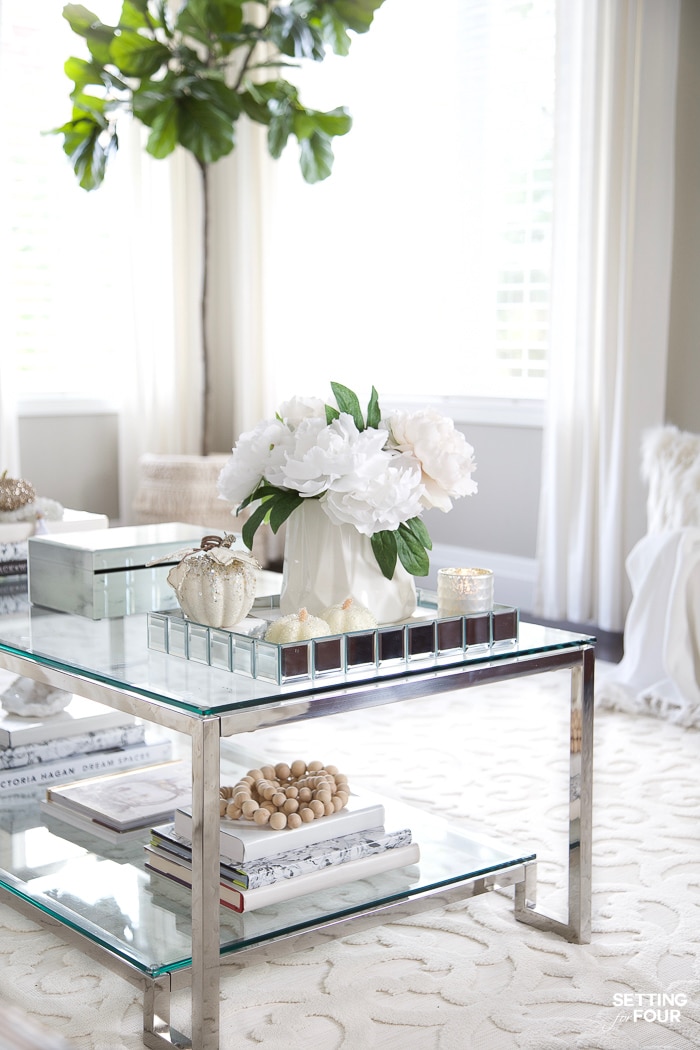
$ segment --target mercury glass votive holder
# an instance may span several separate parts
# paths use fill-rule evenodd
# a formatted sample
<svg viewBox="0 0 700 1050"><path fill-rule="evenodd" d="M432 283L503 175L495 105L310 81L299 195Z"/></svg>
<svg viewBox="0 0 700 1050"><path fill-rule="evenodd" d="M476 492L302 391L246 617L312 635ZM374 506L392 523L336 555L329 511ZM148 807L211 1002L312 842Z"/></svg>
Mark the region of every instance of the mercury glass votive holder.
<svg viewBox="0 0 700 1050"><path fill-rule="evenodd" d="M488 612L492 610L494 602L494 579L492 570L480 568L440 568L437 574L438 617Z"/></svg>

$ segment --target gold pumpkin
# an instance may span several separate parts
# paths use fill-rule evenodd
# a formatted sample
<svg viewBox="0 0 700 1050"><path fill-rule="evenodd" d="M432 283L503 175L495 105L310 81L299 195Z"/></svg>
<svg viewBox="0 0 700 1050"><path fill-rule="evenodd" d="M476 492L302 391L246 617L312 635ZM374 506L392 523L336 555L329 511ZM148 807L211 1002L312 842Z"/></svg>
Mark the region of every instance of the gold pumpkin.
<svg viewBox="0 0 700 1050"><path fill-rule="evenodd" d="M6 512L18 510L22 507L35 501L36 495L34 488L29 481L8 477L6 469L0 477L0 511Z"/></svg>

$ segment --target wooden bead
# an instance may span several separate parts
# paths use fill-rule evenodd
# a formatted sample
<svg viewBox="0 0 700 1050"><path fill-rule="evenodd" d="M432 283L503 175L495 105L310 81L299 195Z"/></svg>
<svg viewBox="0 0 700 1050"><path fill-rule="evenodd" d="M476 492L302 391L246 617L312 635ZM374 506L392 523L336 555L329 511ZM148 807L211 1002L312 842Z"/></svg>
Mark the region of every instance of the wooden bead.
<svg viewBox="0 0 700 1050"><path fill-rule="evenodd" d="M234 785L221 785L220 790L220 816L224 819L245 819L280 830L286 827L296 827L339 811L347 804L349 797L348 778L333 765L325 766L318 759L308 763L296 758L290 765L284 762L252 769Z"/></svg>

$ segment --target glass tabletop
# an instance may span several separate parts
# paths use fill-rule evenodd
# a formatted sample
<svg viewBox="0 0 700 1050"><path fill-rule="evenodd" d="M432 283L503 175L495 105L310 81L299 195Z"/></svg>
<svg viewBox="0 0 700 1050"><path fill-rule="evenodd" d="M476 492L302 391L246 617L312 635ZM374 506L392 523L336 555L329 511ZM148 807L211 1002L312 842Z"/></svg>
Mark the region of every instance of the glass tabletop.
<svg viewBox="0 0 700 1050"><path fill-rule="evenodd" d="M523 622L519 623L518 639L496 646L476 646L465 653L447 655L437 660L414 659L379 674L375 668L363 668L328 679L292 681L278 684L180 658L148 648L148 614L136 614L120 618L96 620L72 614L55 612L27 604L0 618L0 665L8 665L2 654L23 658L34 664L64 672L202 716L240 710L295 697L306 697L341 687L345 691L375 682L424 675L435 668L475 666L561 649L577 649L594 643L594 637Z"/></svg>

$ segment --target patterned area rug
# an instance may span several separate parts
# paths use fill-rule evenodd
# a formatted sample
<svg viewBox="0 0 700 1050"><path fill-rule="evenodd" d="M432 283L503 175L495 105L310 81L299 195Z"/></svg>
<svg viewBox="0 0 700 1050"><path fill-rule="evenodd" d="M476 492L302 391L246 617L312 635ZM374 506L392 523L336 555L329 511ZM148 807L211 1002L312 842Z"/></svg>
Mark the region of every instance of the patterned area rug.
<svg viewBox="0 0 700 1050"><path fill-rule="evenodd" d="M591 945L578 946L514 922L511 891L502 891L368 929L352 930L299 952L273 952L265 962L227 967L222 982L223 1050L265 1046L265 1050L370 1050L683 1050L700 1045L700 732L653 718L605 710L596 713L593 936ZM562 910L567 818L566 706L569 674L555 672L518 682L483 686L443 697L267 731L254 747L272 761L314 757L339 765L356 788L389 786L389 795L419 804L459 825L538 849L539 899L542 906ZM140 1049L141 1001L137 990L5 905L0 907L0 997L81 1050Z"/></svg>

